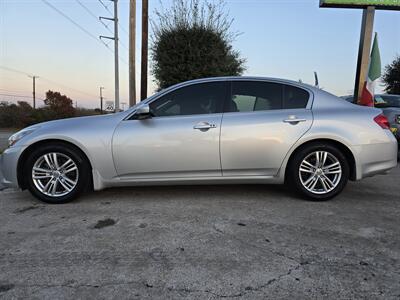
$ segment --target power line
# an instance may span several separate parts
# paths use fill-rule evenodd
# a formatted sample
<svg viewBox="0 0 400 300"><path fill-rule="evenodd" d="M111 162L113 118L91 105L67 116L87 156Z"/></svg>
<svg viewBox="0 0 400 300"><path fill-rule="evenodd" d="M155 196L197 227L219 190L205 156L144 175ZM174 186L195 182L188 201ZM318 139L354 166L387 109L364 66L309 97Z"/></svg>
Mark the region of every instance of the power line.
<svg viewBox="0 0 400 300"><path fill-rule="evenodd" d="M59 86L62 87L69 89L72 91L74 91L78 93L83 94L87 96L94 97L92 98L96 98L98 97L91 94L81 91L71 87L65 85L51 80L46 78L44 78L42 77L41 79Z"/></svg>
<svg viewBox="0 0 400 300"><path fill-rule="evenodd" d="M128 51L129 51L128 47L123 43L122 44L121 39L119 39L119 42L122 47Z"/></svg>
<svg viewBox="0 0 400 300"><path fill-rule="evenodd" d="M122 31L128 35L129 35L129 33L125 28L120 25L120 23L118 23L119 26Z"/></svg>
<svg viewBox="0 0 400 300"><path fill-rule="evenodd" d="M17 93L23 93L26 91L17 91L11 90L0 88L0 91L6 92Z"/></svg>
<svg viewBox="0 0 400 300"><path fill-rule="evenodd" d="M98 38L83 27L72 19L46 0L42 0L42 2L43 2L58 13L65 18L70 22L77 27L82 31L93 39L105 46L111 53L115 53L114 52L103 40L98 39ZM119 57L120 60L126 64L128 63ZM109 30L109 29L107 26L106 28Z"/></svg>
<svg viewBox="0 0 400 300"><path fill-rule="evenodd" d="M98 0L105 9L111 14L113 13L109 10L108 6L106 6L102 0Z"/></svg>
<svg viewBox="0 0 400 300"><path fill-rule="evenodd" d="M22 74L28 76L32 75L31 74L18 70L4 66L0 66L1 69L7 70L13 72Z"/></svg>
<svg viewBox="0 0 400 300"><path fill-rule="evenodd" d="M27 98L32 99L32 96L17 95L13 94L8 94L0 93L0 96L16 97L19 98Z"/></svg>
<svg viewBox="0 0 400 300"><path fill-rule="evenodd" d="M95 40L99 42L98 38L86 29L76 22L71 18L46 0L42 0L42 2L43 2L62 16L77 27L86 34Z"/></svg>
<svg viewBox="0 0 400 300"><path fill-rule="evenodd" d="M99 20L97 16L85 5L79 0L74 0L89 14L98 22L104 26L107 30L111 32L112 31L108 28L107 24L106 24L101 20Z"/></svg>
<svg viewBox="0 0 400 300"><path fill-rule="evenodd" d="M63 87L75 92L89 96L95 98L97 98L97 96L92 95L83 91L78 90L74 88L68 86L46 78L46 77L41 76L41 79L58 86ZM6 70L17 73L30 76L30 73L29 73L19 70L5 66L0 65L0 68Z"/></svg>

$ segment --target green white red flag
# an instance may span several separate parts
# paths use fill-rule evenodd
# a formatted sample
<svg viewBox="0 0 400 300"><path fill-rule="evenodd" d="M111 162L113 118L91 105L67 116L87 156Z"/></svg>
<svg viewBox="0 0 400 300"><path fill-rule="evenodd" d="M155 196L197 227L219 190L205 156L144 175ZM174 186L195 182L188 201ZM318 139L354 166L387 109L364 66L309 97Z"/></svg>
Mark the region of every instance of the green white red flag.
<svg viewBox="0 0 400 300"><path fill-rule="evenodd" d="M370 59L369 69L367 79L364 84L364 85L361 97L359 101L359 105L370 106L374 106L374 98L375 86L378 80L381 75L381 62L379 48L378 44L377 33L375 35L372 49Z"/></svg>

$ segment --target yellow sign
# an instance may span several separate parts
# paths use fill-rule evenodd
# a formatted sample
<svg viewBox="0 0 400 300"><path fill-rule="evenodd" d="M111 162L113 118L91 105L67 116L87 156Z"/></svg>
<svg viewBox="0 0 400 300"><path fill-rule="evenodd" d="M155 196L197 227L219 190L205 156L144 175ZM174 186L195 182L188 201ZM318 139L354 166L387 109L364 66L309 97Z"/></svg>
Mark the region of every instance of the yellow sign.
<svg viewBox="0 0 400 300"><path fill-rule="evenodd" d="M390 128L390 129L393 134L396 135L398 130L397 128L393 127Z"/></svg>

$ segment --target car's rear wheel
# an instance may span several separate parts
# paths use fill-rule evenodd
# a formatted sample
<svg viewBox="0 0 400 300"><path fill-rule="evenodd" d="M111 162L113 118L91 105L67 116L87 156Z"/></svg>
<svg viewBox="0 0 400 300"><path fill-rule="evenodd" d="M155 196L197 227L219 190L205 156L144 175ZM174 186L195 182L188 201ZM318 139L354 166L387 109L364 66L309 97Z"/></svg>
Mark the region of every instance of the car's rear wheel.
<svg viewBox="0 0 400 300"><path fill-rule="evenodd" d="M66 144L49 144L35 150L30 154L26 161L24 171L24 175L27 180L27 187L34 196L45 202L54 204L61 203L65 203L73 200L85 189L89 181L90 172L90 168L88 163L84 156L72 147Z"/></svg>
<svg viewBox="0 0 400 300"><path fill-rule="evenodd" d="M295 153L293 158L290 163L287 178L290 185L293 185L297 192L308 199L320 201L331 199L337 195L343 190L347 183L349 178L349 165L345 156L338 148L330 144L315 143L307 146Z"/></svg>

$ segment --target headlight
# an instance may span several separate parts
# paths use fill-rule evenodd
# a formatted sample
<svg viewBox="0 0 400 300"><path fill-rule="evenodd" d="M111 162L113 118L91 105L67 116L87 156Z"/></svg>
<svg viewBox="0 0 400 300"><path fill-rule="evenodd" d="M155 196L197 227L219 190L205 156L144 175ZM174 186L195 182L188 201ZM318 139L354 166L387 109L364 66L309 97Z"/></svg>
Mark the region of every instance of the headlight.
<svg viewBox="0 0 400 300"><path fill-rule="evenodd" d="M20 140L27 135L28 135L37 129L39 127L36 127L32 128L24 129L14 134L8 139L8 144L10 148L12 146Z"/></svg>
<svg viewBox="0 0 400 300"><path fill-rule="evenodd" d="M398 124L400 124L400 115L396 115L395 118L395 122Z"/></svg>

